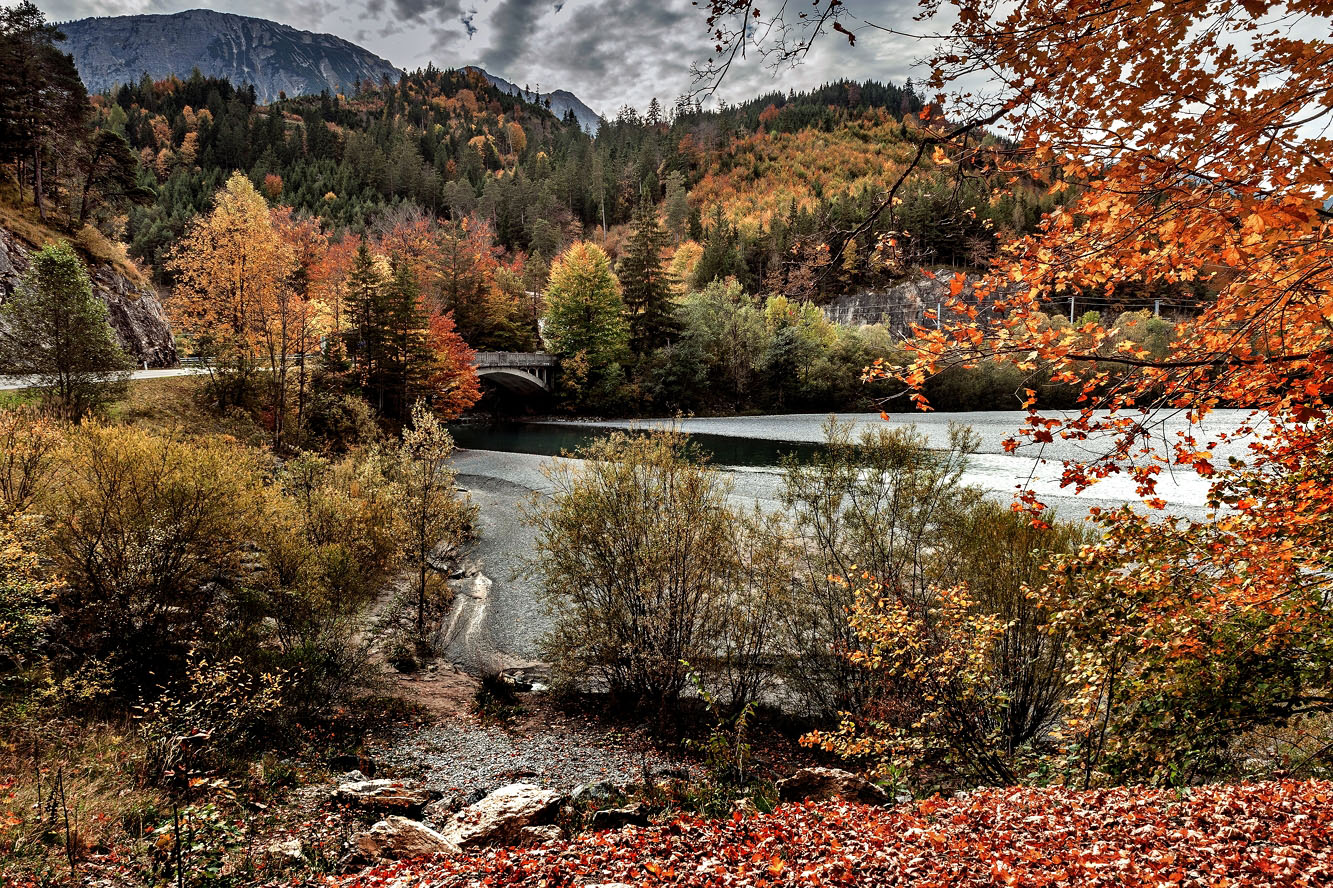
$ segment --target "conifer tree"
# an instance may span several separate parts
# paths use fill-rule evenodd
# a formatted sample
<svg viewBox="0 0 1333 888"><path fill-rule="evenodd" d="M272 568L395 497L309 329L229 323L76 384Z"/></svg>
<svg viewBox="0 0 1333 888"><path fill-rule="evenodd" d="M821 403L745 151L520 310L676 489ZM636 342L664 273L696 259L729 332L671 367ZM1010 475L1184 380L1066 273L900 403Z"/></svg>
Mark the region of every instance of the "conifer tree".
<svg viewBox="0 0 1333 888"><path fill-rule="evenodd" d="M364 388L378 396L377 405L383 410L383 388L376 385L381 373L385 354L386 318L386 275L382 261L372 254L366 241L361 240L346 281L347 312L350 318L347 334L349 340L347 350L357 376Z"/></svg>
<svg viewBox="0 0 1333 888"><path fill-rule="evenodd" d="M410 405L423 390L432 367L432 356L428 341L428 322L420 287L410 265L396 256L393 261L393 275L385 287L386 331L385 341L388 347L381 375L381 385L392 393L389 398L391 415L405 419Z"/></svg>
<svg viewBox="0 0 1333 888"><path fill-rule="evenodd" d="M667 232L678 245L688 233L690 210L683 175L678 172L672 172L667 178L664 207Z"/></svg>
<svg viewBox="0 0 1333 888"><path fill-rule="evenodd" d="M37 251L17 291L0 306L0 368L9 373L35 376L54 410L72 420L89 410L97 409L122 390L130 361L116 343L107 318L107 307L92 294L90 281L82 262L67 243L61 242Z"/></svg>
<svg viewBox="0 0 1333 888"><path fill-rule="evenodd" d="M636 214L635 228L617 270L629 319L632 346L637 353L644 354L666 343L675 329L670 277L663 260L663 253L667 246L667 235L659 225L653 205L644 201Z"/></svg>

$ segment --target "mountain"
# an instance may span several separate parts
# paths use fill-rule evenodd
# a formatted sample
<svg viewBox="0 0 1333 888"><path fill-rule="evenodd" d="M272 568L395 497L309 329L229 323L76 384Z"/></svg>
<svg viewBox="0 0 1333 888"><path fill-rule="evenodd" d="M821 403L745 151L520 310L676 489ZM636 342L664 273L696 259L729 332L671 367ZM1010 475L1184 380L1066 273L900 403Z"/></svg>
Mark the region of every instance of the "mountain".
<svg viewBox="0 0 1333 888"><path fill-rule="evenodd" d="M351 93L357 80L379 83L384 77L396 83L403 73L387 61L350 42L334 36L303 31L273 21L198 9L167 15L140 15L86 18L59 25L68 38L62 47L73 55L79 73L90 92L100 92L126 82L137 82L145 71L157 80L172 74L185 78L197 66L203 74L225 78L236 84L253 83L260 102L274 101L282 91L291 96L318 93L326 89L333 93Z"/></svg>
<svg viewBox="0 0 1333 888"><path fill-rule="evenodd" d="M543 103L549 98L551 111L558 117L563 118L569 110L573 110L576 117L585 132L596 136L602 122L601 115L582 102L577 96L565 90L557 90L539 95L532 91L522 89L515 84L475 66L469 66L487 79L496 88L510 95L517 95L529 102Z"/></svg>

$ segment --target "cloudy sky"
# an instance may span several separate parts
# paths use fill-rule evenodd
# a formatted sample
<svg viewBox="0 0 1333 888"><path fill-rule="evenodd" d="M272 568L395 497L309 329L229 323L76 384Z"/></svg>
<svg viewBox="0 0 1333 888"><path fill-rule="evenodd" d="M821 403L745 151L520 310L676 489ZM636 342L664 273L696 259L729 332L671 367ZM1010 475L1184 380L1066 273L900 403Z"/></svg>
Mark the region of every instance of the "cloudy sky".
<svg viewBox="0 0 1333 888"><path fill-rule="evenodd" d="M608 118L626 103L643 110L655 94L666 106L691 87L690 64L705 59L710 47L703 13L688 0L641 2L624 0L291 0L35 0L52 21L62 21L90 16L172 12L201 7L272 19L305 30L334 34L362 45L401 68L412 69L433 61L439 68L475 64L521 85L568 89ZM777 74L752 59L733 70L720 96L731 101L776 88L812 86L839 77L903 81L925 48L909 39L855 26L858 33L857 47L849 48L839 35L829 34L801 66ZM861 0L854 9L870 21L915 30L911 17L918 9L912 0Z"/></svg>

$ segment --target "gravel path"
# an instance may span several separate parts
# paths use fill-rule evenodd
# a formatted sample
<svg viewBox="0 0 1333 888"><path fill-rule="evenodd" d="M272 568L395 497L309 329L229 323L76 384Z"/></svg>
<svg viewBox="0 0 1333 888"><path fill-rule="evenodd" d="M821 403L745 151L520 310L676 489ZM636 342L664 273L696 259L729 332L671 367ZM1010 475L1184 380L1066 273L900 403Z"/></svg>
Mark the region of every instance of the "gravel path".
<svg viewBox="0 0 1333 888"><path fill-rule="evenodd" d="M641 734L610 731L577 717L556 715L529 717L511 730L479 723L473 718L464 718L404 732L387 740L388 746L374 755L384 772L421 778L430 789L461 798L479 791L489 791L507 783L531 782L568 792L579 784L603 780L626 782L641 780L645 765L651 774L684 769L685 764L653 749Z"/></svg>

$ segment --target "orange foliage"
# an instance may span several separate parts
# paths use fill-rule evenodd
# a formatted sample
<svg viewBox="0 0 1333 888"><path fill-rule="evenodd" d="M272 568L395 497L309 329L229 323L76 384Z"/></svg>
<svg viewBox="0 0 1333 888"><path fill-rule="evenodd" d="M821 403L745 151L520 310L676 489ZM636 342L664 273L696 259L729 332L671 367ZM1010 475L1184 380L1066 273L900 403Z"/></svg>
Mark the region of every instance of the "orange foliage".
<svg viewBox="0 0 1333 888"><path fill-rule="evenodd" d="M1201 787L1189 791L1138 788L1077 793L1062 788L986 790L883 808L832 802L783 805L770 813L711 820L683 816L659 826L598 833L535 847L474 850L459 856L387 864L337 882L344 888L405 884L452 888L482 884L502 888L566 885L621 884L658 888L843 886L985 888L997 886L1232 886L1238 888L1323 885L1333 880L1333 783L1314 781Z"/></svg>
<svg viewBox="0 0 1333 888"><path fill-rule="evenodd" d="M476 354L456 331L451 313L435 313L429 319L428 345L433 355L434 365L427 379L428 399L430 405L442 418L451 419L458 417L480 399L481 391L474 363Z"/></svg>

